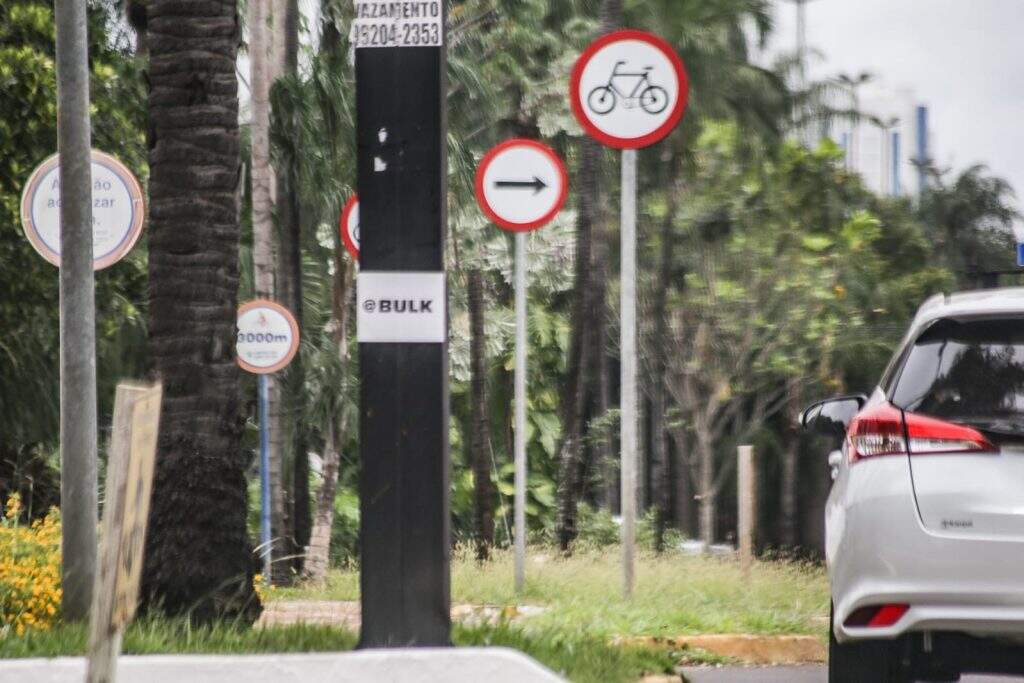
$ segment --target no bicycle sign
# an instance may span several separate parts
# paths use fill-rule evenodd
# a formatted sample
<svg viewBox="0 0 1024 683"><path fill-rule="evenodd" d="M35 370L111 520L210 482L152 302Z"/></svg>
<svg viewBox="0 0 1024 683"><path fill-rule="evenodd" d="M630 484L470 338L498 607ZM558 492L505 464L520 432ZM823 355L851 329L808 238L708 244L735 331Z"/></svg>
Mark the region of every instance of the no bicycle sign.
<svg viewBox="0 0 1024 683"><path fill-rule="evenodd" d="M607 35L593 42L579 58L572 71L570 99L574 114L589 134L607 146L622 149L636 149L652 145L666 136L681 120L688 101L689 91L688 77L682 61L669 44L661 38L649 33L633 30L622 30Z"/></svg>
<svg viewBox="0 0 1024 683"><path fill-rule="evenodd" d="M141 234L145 212L141 187L132 172L117 159L94 149L91 153L93 238L93 261L95 270L103 269L119 261L131 250ZM53 265L60 266L60 180L58 155L53 155L44 161L30 176L23 193L21 203L21 216L25 234L36 251Z"/></svg>

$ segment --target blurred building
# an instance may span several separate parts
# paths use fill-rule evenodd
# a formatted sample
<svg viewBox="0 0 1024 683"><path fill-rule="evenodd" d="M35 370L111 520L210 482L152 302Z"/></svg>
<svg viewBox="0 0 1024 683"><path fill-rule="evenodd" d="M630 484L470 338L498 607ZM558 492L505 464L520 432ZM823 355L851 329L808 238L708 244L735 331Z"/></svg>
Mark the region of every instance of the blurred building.
<svg viewBox="0 0 1024 683"><path fill-rule="evenodd" d="M863 114L861 121L835 121L832 126L831 135L845 150L847 167L860 173L867 187L878 194L894 196L917 196L926 180L914 161L935 158L934 144L928 122L929 108L920 102L910 88L891 88L874 83L867 83L857 88L858 92L850 95L851 102L856 99L856 108Z"/></svg>

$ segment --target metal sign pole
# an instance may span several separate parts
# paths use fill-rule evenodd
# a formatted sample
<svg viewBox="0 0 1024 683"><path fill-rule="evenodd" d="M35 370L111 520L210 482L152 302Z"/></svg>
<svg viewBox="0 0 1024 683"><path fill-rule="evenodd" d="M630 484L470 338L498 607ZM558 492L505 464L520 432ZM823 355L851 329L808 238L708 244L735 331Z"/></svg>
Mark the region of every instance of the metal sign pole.
<svg viewBox="0 0 1024 683"><path fill-rule="evenodd" d="M258 403L260 438L260 470L261 492L260 536L262 555L264 582L269 586L271 581L272 561L272 547L270 501L269 444L268 387L267 374L259 374L258 379Z"/></svg>
<svg viewBox="0 0 1024 683"><path fill-rule="evenodd" d="M526 233L547 225L560 212L568 194L568 178L563 161L551 148L535 140L516 138L498 144L485 155L477 169L475 187L478 202L483 212L501 228L515 233L514 274L516 331L514 389L514 584L517 593L522 593L525 581L527 461L526 448L527 316L527 274Z"/></svg>
<svg viewBox="0 0 1024 683"><path fill-rule="evenodd" d="M634 575L638 464L636 277L637 149L652 145L667 136L681 121L689 98L689 82L683 62L669 43L655 35L635 30L623 30L605 35L591 43L576 62L570 78L570 102L575 116L590 136L608 146L622 149L621 166L621 494L624 593L629 597L636 581ZM620 92L612 81L619 74L618 66L631 64L635 68L643 68L647 85L635 101ZM623 107L612 119L606 116L619 107ZM616 64L609 77L607 67Z"/></svg>
<svg viewBox="0 0 1024 683"><path fill-rule="evenodd" d="M526 427L527 323L526 246L526 233L518 232L515 236L515 301L516 335L514 391L515 416L514 433L514 471L515 483L514 501L515 591L522 593L525 581L526 519L525 513L527 481Z"/></svg>
<svg viewBox="0 0 1024 683"><path fill-rule="evenodd" d="M634 587L635 535L637 493L636 480L637 456L637 370L636 305L636 258L637 150L625 148L622 152L621 165L621 464L621 536L623 556L623 588L625 596L631 596Z"/></svg>
<svg viewBox="0 0 1024 683"><path fill-rule="evenodd" d="M96 568L98 511L97 506L97 433L95 317L91 177L88 51L85 4L76 0L58 0L55 5L58 106L58 151L60 156L61 220L61 265L59 275L60 359L60 430L62 537L62 609L65 620L84 621L89 612Z"/></svg>

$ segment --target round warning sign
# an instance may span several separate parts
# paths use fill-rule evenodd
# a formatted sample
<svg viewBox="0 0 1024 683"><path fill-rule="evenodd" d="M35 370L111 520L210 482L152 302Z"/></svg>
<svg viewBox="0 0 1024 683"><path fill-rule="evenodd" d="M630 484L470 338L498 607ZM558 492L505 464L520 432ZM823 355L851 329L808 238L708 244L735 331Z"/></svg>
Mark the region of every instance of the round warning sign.
<svg viewBox="0 0 1024 683"><path fill-rule="evenodd" d="M253 300L240 307L237 319L237 339L236 343L237 361L241 368L254 374L269 374L284 368L293 358L299 348L299 331L297 323L291 313L281 305L268 300Z"/></svg>
<svg viewBox="0 0 1024 683"><path fill-rule="evenodd" d="M622 30L602 37L590 45L578 59L572 72L570 94L572 110L590 136L608 146L621 149L632 149L646 147L664 138L682 119L689 97L688 77L681 59L666 41L649 33L633 30Z"/></svg>
<svg viewBox="0 0 1024 683"><path fill-rule="evenodd" d="M141 234L145 213L142 191L138 181L128 168L113 156L92 149L91 155L93 238L93 258L95 270L103 269L122 259L133 247ZM60 267L60 180L58 155L53 155L36 168L29 178L22 195L21 206L22 225L28 239L37 252L51 263Z"/></svg>
<svg viewBox="0 0 1024 683"><path fill-rule="evenodd" d="M339 231L343 242L346 248L354 260L358 263L359 259L360 236L359 227L359 201L357 195L353 195L345 204L342 211L339 222Z"/></svg>
<svg viewBox="0 0 1024 683"><path fill-rule="evenodd" d="M509 231L530 231L544 226L556 216L564 204L568 191L568 179L563 162L553 150L537 141L526 139L512 139L496 146L486 154L478 168L476 176L476 193L479 204L486 215L499 226Z"/></svg>

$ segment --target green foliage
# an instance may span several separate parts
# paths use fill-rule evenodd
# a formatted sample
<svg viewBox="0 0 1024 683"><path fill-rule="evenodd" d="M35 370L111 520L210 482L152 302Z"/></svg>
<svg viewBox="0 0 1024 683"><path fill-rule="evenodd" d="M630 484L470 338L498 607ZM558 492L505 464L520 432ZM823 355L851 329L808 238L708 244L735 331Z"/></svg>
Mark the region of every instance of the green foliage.
<svg viewBox="0 0 1024 683"><path fill-rule="evenodd" d="M58 416L58 271L34 252L22 231L19 207L22 189L34 167L56 152L56 87L53 4L36 0L0 0L0 263L6 264L0 273L0 319L5 323L4 336L0 343L0 459L21 458L27 449L48 454L56 449ZM111 0L89 2L90 78L94 147L116 155L145 180L143 86L140 74L122 36L113 34L115 3ZM140 376L145 344L144 316L146 259L140 246L126 260L96 275L99 395L103 424L109 421L115 382L123 376Z"/></svg>
<svg viewBox="0 0 1024 683"><path fill-rule="evenodd" d="M355 491L349 487L339 491L334 503L334 521L332 529L330 552L330 560L332 565L339 566L351 565L358 557L359 522L360 518L359 501Z"/></svg>
<svg viewBox="0 0 1024 683"><path fill-rule="evenodd" d="M930 167L926 169L930 182L922 196L919 212L927 230L937 260L955 273L959 287L977 286L976 274L980 272L1013 269L1015 265L1015 241L1012 223L1021 216L1014 207L1014 191L1005 180L988 174L988 169L982 165L973 165L950 180L949 172Z"/></svg>

